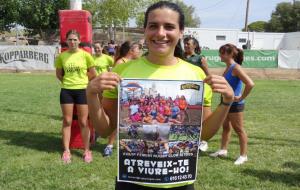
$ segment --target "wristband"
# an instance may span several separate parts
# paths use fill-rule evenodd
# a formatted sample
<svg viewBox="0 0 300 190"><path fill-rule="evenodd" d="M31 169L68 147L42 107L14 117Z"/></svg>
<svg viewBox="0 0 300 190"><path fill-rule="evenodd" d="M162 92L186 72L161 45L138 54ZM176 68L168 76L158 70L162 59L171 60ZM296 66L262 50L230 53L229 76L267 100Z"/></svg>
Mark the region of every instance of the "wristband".
<svg viewBox="0 0 300 190"><path fill-rule="evenodd" d="M233 102L228 102L230 103L223 102L223 100L222 98L220 105L229 106L231 106Z"/></svg>

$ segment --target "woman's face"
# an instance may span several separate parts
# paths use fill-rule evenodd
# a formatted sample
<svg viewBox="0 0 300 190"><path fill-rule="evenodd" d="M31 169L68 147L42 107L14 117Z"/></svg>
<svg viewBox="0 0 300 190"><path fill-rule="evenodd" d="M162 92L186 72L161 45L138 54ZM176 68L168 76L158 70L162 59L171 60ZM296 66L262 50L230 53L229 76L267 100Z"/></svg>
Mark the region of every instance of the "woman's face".
<svg viewBox="0 0 300 190"><path fill-rule="evenodd" d="M67 39L67 43L69 50L72 50L73 51L78 49L80 41L78 38L78 36L74 34L70 34Z"/></svg>
<svg viewBox="0 0 300 190"><path fill-rule="evenodd" d="M194 53L196 47L192 39L189 40L184 43L184 49L186 53Z"/></svg>
<svg viewBox="0 0 300 190"><path fill-rule="evenodd" d="M225 52L220 52L219 55L221 59L221 61L226 63L227 62L231 59L232 59L232 55L228 54Z"/></svg>
<svg viewBox="0 0 300 190"><path fill-rule="evenodd" d="M140 47L138 44L134 44L131 49L130 51L131 51L132 58L135 59L139 58L141 54Z"/></svg>
<svg viewBox="0 0 300 190"><path fill-rule="evenodd" d="M96 54L97 55L101 55L102 53L103 48L102 47L99 43L96 43L94 46L94 50Z"/></svg>
<svg viewBox="0 0 300 190"><path fill-rule="evenodd" d="M183 35L183 31L179 27L179 14L176 12L168 8L159 8L154 10L149 13L148 18L147 25L145 29L145 39L148 46L149 51L149 55L160 56L164 56L173 55L176 46L179 40Z"/></svg>

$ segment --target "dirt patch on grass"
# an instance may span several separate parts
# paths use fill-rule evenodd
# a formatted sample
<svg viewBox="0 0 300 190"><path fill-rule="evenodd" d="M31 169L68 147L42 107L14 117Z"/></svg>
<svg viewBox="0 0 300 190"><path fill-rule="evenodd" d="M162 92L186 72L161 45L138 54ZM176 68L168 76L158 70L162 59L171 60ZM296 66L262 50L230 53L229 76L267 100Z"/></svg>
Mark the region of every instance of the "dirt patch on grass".
<svg viewBox="0 0 300 190"><path fill-rule="evenodd" d="M271 79L290 80L300 80L300 69L277 69L265 68L258 69L248 68L244 68L244 69L249 76L254 79ZM224 68L211 68L210 70L212 74L216 74L220 75L223 74L224 70Z"/></svg>
<svg viewBox="0 0 300 190"><path fill-rule="evenodd" d="M300 80L300 69L288 69L268 68L258 68L260 69L254 68L244 68L244 69L249 76L254 79L270 79L289 80ZM51 74L51 73L55 74L55 71L26 71L11 69L7 69L1 70L0 68L0 73L38 73ZM215 74L222 75L224 71L224 68L211 68L209 69L212 74Z"/></svg>

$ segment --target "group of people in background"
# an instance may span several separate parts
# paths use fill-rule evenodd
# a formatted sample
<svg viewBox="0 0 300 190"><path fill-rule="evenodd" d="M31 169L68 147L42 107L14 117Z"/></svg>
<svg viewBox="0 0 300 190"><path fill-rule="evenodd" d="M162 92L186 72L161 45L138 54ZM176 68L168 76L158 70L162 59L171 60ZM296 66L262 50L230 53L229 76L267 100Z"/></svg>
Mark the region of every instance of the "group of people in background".
<svg viewBox="0 0 300 190"><path fill-rule="evenodd" d="M239 137L240 143L240 155L234 164L240 165L247 161L247 136L243 124L243 115L245 99L249 94L254 85L252 81L242 68L243 55L242 50L231 44L226 44L219 49L221 60L226 64L226 68L222 76L214 75L209 71L205 57L199 54L199 44L195 38L187 38L184 42L185 53L182 51L181 42L184 29L184 13L177 4L166 1L160 1L150 6L145 13L144 28L145 42L149 50L145 56L138 58L141 54L141 46L135 43L125 42L120 46L119 51L115 52L114 44L110 43L107 48L108 56L103 51L102 43L95 42L95 55L91 55L83 50L79 49L80 35L77 31L71 30L66 34L68 50L60 54L55 60L56 76L61 82L60 102L63 117L62 134L64 151L62 157L63 163L71 163L71 155L69 147L74 106L76 106L79 125L84 145L83 161L90 163L93 159L89 144L90 132L88 125L88 116L97 132L103 137L110 136L108 146L112 150L112 142L116 135L118 104L117 87L122 78L144 78L178 80L204 80L203 121L201 135L201 139L207 141L216 134L221 125L223 126L221 149L210 156L226 156L231 127L235 130ZM167 188L181 190L194 190L194 183L164 184L153 185L141 183L137 184L133 183L116 181L116 190L123 189L135 190L144 188L155 189ZM212 93L221 93L221 101L214 111L211 110ZM112 72L108 72L113 67Z"/></svg>
<svg viewBox="0 0 300 190"><path fill-rule="evenodd" d="M92 161L92 155L89 142L90 134L89 128L87 123L88 117L88 109L85 89L87 88L88 82L101 73L111 71L113 67L141 57L143 52L142 49L143 45L136 42L127 41L123 43L118 48L112 40L106 47L100 42L94 42L94 52L93 56L79 48L80 38L80 34L74 30L70 30L67 34L67 38L68 50L60 54L56 59L56 74L62 85L60 96L60 100L63 117L62 137L64 149L62 160L66 163L71 162L71 154L69 149L71 124L72 122L74 105L76 105L77 115L85 150L83 156L84 161L88 163ZM238 135L240 143L240 155L234 164L241 164L247 161L247 135L244 129L243 122L243 115L245 99L249 94L254 85L254 83L241 67L243 60L243 51L232 44L227 44L220 47L219 52L222 61L227 65L223 75L234 91L234 101L230 106L230 110L223 124L223 130L220 150L212 154L213 157L223 156L227 156L227 150L232 127ZM148 105L143 102L132 101L134 106L138 102L140 107L136 112L129 115L130 122L139 122L152 123L154 119L160 122L166 122L170 121L181 124L186 114L179 114L186 108L178 108L182 105L173 102L162 104L160 101L158 104ZM211 74L209 70L207 60L201 53L201 49L198 40L190 36L184 39L184 53L182 58L186 61L201 68L207 76ZM104 151L104 156L109 156L112 154L113 146L116 136L117 131L115 129L108 139L108 143ZM140 113L140 119L136 119L135 115L138 115L140 108L149 106L149 111ZM135 110L130 106L131 112ZM102 97L99 97L100 102ZM162 114L161 118L158 117Z"/></svg>

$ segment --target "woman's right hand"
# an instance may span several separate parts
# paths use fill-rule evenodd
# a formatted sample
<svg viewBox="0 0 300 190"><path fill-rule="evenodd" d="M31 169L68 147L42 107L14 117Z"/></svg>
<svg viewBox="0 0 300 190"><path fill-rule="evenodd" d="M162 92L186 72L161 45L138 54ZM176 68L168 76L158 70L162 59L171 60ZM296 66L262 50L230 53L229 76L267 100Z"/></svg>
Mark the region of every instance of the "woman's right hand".
<svg viewBox="0 0 300 190"><path fill-rule="evenodd" d="M105 73L101 73L101 74L90 81L87 87L87 91L88 93L97 94L101 93L105 90L112 90L116 88L121 80L120 76L117 74L113 72L103 72Z"/></svg>

